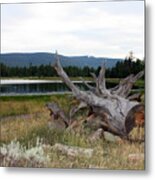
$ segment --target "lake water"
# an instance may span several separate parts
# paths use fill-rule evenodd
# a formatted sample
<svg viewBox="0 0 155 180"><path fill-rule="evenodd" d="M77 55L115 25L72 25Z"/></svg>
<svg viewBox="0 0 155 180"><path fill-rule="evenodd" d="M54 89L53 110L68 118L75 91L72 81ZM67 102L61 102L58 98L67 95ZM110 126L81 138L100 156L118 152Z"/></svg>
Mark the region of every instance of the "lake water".
<svg viewBox="0 0 155 180"><path fill-rule="evenodd" d="M60 80L24 80L26 79L22 80L14 79L13 80L9 79L7 80L1 80L0 85L0 94L3 95L9 95L26 94L46 94L70 92L69 88ZM80 81L73 81L74 84L78 86L81 90L87 90L87 89L84 84ZM92 81L87 81L88 83L92 84L94 84L90 82Z"/></svg>
<svg viewBox="0 0 155 180"><path fill-rule="evenodd" d="M46 94L53 94L66 93L70 92L69 88L60 80L24 80L15 80L8 79L10 80L1 80L0 91L1 96L8 95L28 95ZM82 90L88 90L86 86L81 82L83 81L74 81L72 82ZM107 83L107 86L108 88L113 87L117 84L113 83ZM95 85L93 82L89 81L86 82L93 86Z"/></svg>

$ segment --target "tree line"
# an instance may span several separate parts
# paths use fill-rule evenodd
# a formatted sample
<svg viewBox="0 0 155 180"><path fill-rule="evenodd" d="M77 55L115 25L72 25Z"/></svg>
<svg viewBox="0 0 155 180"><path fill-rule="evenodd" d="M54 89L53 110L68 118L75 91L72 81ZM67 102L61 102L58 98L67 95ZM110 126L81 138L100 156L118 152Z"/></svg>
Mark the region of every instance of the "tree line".
<svg viewBox="0 0 155 180"><path fill-rule="evenodd" d="M31 63L28 67L11 67L6 65L2 63L0 63L0 71L1 77L40 77L38 78L45 77L52 77L57 76L57 74L53 67L52 68L50 64L48 65L33 66ZM129 58L130 59L126 59L123 61L119 61L117 62L115 67L109 68L106 69L106 77L109 78L121 78L125 77L130 74L135 74L144 69L145 64L144 61L142 61L138 59L135 61ZM98 74L100 68L99 66L96 70L95 68L86 66L82 68L80 67L72 66L64 67L64 69L70 77L77 77L81 76L82 77L89 77L92 75L89 73L94 72L92 73Z"/></svg>

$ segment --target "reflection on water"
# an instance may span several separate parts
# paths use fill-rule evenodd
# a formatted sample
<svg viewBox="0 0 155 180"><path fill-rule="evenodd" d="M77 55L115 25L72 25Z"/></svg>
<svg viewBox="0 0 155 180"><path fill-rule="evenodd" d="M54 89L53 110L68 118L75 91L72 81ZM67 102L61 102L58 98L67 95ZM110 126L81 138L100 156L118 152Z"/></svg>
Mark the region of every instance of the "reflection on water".
<svg viewBox="0 0 155 180"><path fill-rule="evenodd" d="M29 93L42 93L59 92L65 92L69 91L69 88L63 83L37 83L33 84L5 84L1 85L1 91L0 89L1 94L6 93L4 94L14 93L18 93L22 94ZM74 83L82 90L87 90L87 88L81 83L76 83L78 84Z"/></svg>
<svg viewBox="0 0 155 180"><path fill-rule="evenodd" d="M37 83L17 84L1 84L0 92L2 95L5 94L25 94L32 93L30 94L45 93L52 93L57 92L61 93L62 92L66 92L70 91L68 87L63 83L59 82L55 82L57 83ZM73 83L77 86L82 90L88 90L86 86L82 83ZM113 83L107 83L107 88L113 87L117 84ZM95 86L95 84L93 83L89 83L90 85Z"/></svg>

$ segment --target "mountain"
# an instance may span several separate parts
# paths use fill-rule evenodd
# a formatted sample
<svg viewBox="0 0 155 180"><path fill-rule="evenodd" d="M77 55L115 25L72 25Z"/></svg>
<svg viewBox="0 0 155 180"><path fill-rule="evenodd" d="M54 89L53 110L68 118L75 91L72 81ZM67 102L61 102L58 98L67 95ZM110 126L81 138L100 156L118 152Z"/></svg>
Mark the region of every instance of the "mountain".
<svg viewBox="0 0 155 180"><path fill-rule="evenodd" d="M36 66L38 66L42 64L44 65L53 64L55 61L55 54L51 53L46 53L42 52L44 53L11 53L1 54L0 57L0 62L5 64L6 65L14 67L16 66L20 67L29 66L30 64ZM60 56L60 60L63 66L73 66L82 67L87 66L96 68L106 61L106 67L109 68L113 67L118 61L122 61L122 59L111 58L107 58L88 56L68 56L58 55Z"/></svg>

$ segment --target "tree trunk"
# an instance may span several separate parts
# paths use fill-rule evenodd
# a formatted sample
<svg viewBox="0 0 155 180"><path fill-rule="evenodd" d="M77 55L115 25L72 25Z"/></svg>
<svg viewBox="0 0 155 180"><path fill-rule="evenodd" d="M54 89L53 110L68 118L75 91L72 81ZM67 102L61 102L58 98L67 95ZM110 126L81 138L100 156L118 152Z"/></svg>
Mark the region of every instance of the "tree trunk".
<svg viewBox="0 0 155 180"><path fill-rule="evenodd" d="M113 88L109 89L106 88L105 77L105 68L106 67L102 66L98 76L97 78L95 74L92 74L93 77L96 84L96 87L87 86L90 90L86 92L87 91L82 91L72 83L68 76L63 69L60 63L59 57L60 56L56 55L56 62L54 66L54 67L58 74L62 79L63 81L71 90L76 99L85 104L92 109L93 113L98 115L99 116L103 117L103 127L106 127L109 131L121 136L127 136L134 126L134 116L129 115L132 111L132 109L142 107L142 106L139 102L135 101L132 100L131 96L129 96L129 95L134 83L141 77L143 76L144 72L144 71L139 72L137 75L131 75L124 79L120 81L119 85Z"/></svg>

